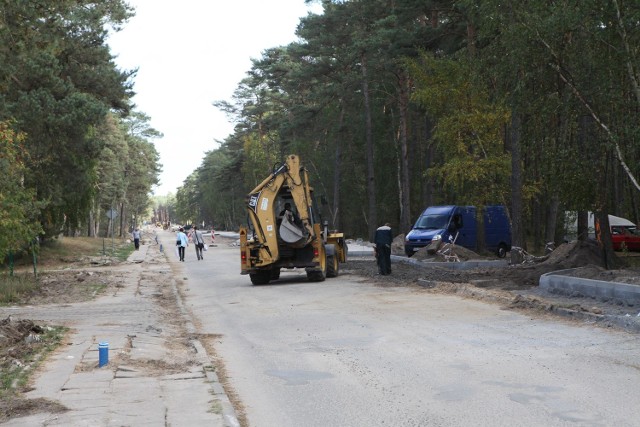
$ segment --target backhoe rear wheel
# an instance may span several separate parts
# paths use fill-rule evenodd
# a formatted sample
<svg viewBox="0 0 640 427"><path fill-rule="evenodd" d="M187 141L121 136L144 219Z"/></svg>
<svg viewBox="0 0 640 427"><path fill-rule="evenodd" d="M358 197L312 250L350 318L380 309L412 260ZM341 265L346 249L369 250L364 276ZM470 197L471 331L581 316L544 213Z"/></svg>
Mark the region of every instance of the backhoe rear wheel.
<svg viewBox="0 0 640 427"><path fill-rule="evenodd" d="M253 285L261 285L268 284L272 277L272 271L270 270L259 270L254 273L250 273L250 278Z"/></svg>
<svg viewBox="0 0 640 427"><path fill-rule="evenodd" d="M327 256L327 270L326 277L330 278L337 277L339 274L339 261L337 256L335 255L331 255L333 256Z"/></svg>
<svg viewBox="0 0 640 427"><path fill-rule="evenodd" d="M312 282L317 282L324 281L327 276L327 258L325 254L325 257L321 258L319 266L314 268L307 268L306 271L308 280Z"/></svg>

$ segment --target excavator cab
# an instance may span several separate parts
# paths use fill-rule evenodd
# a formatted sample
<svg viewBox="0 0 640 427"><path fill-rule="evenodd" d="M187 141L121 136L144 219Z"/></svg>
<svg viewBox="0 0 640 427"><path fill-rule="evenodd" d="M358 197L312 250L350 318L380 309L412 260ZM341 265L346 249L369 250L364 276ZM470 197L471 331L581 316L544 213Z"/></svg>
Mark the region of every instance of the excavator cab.
<svg viewBox="0 0 640 427"><path fill-rule="evenodd" d="M309 232L304 226L297 211L292 205L291 198L281 198L281 201L285 201L283 207L280 211L276 220L276 227L279 243L279 245L290 245L293 247L304 246L309 236Z"/></svg>

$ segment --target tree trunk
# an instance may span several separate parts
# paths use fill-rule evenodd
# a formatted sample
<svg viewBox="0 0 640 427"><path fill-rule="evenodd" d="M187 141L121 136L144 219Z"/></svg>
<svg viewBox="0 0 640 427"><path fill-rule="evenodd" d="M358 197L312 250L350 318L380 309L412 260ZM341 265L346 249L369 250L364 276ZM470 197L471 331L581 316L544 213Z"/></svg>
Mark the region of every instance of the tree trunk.
<svg viewBox="0 0 640 427"><path fill-rule="evenodd" d="M409 95L409 80L405 72L400 71L399 80L399 138L401 157L401 189L400 229L404 234L411 228L410 189L410 180L408 151L407 130Z"/></svg>
<svg viewBox="0 0 640 427"><path fill-rule="evenodd" d="M334 163L334 175L333 196L332 219L332 223L335 229L340 230L340 193L342 149L343 132L344 118L344 108L341 108L339 119L335 150Z"/></svg>
<svg viewBox="0 0 640 427"><path fill-rule="evenodd" d="M475 26L471 23L467 21L467 43L469 55L472 58L476 56L476 47L477 31Z"/></svg>
<svg viewBox="0 0 640 427"><path fill-rule="evenodd" d="M87 216L87 236L90 237L95 237L93 230L94 223L93 218L93 209L90 209Z"/></svg>
<svg viewBox="0 0 640 427"><path fill-rule="evenodd" d="M125 208L124 203L123 201L120 205L120 229L118 235L121 239L124 235L125 215Z"/></svg>
<svg viewBox="0 0 640 427"><path fill-rule="evenodd" d="M596 237L602 250L602 255L603 267L607 269L618 269L622 264L619 258L615 254L611 240L610 226L606 209L603 209L596 212L594 220L595 221Z"/></svg>
<svg viewBox="0 0 640 427"><path fill-rule="evenodd" d="M425 142L427 145L425 159L424 170L428 172L433 163L435 155L434 145L431 141L432 137L432 124L428 117L425 117ZM434 187L432 179L424 179L423 181L423 206L419 207L424 210L424 207L433 205L434 195Z"/></svg>
<svg viewBox="0 0 640 427"><path fill-rule="evenodd" d="M557 226L558 216L560 204L559 198L556 196L552 196L551 201L548 208L545 235L545 243L554 242L555 244L555 239Z"/></svg>
<svg viewBox="0 0 640 427"><path fill-rule="evenodd" d="M640 222L640 215L638 207L638 203L636 194L637 194L630 186L629 189L631 204L633 211L632 219L635 224L639 224Z"/></svg>
<svg viewBox="0 0 640 427"><path fill-rule="evenodd" d="M609 193L607 190L610 186L610 179L613 175L609 166L611 157L610 155L606 155L603 161L604 171L599 176L598 182L597 201L599 208L595 214L594 223L596 231L596 237L602 250L602 259L604 268L609 269L614 269L619 268L622 264L620 260L615 254L612 244L610 226L608 217L609 209L608 210Z"/></svg>
<svg viewBox="0 0 640 427"><path fill-rule="evenodd" d="M588 215L589 215L587 211L578 211L577 216L577 240L585 242L589 239L588 230Z"/></svg>
<svg viewBox="0 0 640 427"><path fill-rule="evenodd" d="M375 231L377 227L376 198L375 194L376 188L375 183L374 160L374 148L373 137L372 120L369 91L367 65L367 58L364 53L361 58L362 68L362 83L364 100L365 120L365 131L366 137L365 146L367 166L367 185L368 207L368 218L367 227L369 235L369 240L373 241Z"/></svg>
<svg viewBox="0 0 640 427"><path fill-rule="evenodd" d="M520 145L520 135L521 125L520 116L513 111L511 124L508 135L510 141L512 174L511 179L511 215L512 237L512 245L526 249L526 242L525 242L522 222L523 212L523 207L522 188L523 184Z"/></svg>
<svg viewBox="0 0 640 427"><path fill-rule="evenodd" d="M543 234L542 225L544 222L542 216L542 211L543 209L539 200L534 200L533 204L532 213L532 221L533 243L533 250L537 252L541 249L542 243L542 232Z"/></svg>
<svg viewBox="0 0 640 427"><path fill-rule="evenodd" d="M110 237L114 234L113 233L114 220L110 218L108 222L108 227L107 225L106 233L105 237Z"/></svg>

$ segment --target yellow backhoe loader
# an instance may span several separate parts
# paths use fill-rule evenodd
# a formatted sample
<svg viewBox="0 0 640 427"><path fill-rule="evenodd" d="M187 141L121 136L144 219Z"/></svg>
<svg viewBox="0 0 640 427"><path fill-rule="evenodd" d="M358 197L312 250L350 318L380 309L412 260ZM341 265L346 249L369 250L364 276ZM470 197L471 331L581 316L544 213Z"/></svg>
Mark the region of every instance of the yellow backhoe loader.
<svg viewBox="0 0 640 427"><path fill-rule="evenodd" d="M253 285L266 284L279 278L281 269L305 268L308 281L323 281L327 277L337 277L340 263L346 262L347 248L343 233L328 230L328 222L320 223L320 217L314 206L312 189L309 184L307 170L301 166L299 156L290 154L283 163L275 167L272 173L250 192L247 202L248 226L240 226L241 275L249 274Z"/></svg>

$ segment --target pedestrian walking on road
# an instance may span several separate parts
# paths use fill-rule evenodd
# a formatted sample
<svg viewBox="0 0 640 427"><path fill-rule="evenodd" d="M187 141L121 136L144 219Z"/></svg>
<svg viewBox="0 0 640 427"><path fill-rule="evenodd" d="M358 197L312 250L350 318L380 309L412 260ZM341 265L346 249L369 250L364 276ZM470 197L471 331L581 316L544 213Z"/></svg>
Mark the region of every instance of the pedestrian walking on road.
<svg viewBox="0 0 640 427"><path fill-rule="evenodd" d="M185 249L188 245L188 240L187 236L184 232L184 228L181 227L178 232L177 235L176 245L178 248L179 258L181 262L185 262Z"/></svg>
<svg viewBox="0 0 640 427"><path fill-rule="evenodd" d="M132 233L132 237L134 242L135 250L139 250L141 234L140 230L136 227Z"/></svg>
<svg viewBox="0 0 640 427"><path fill-rule="evenodd" d="M203 235L201 231L197 229L197 226L194 226L191 235L192 240L195 246L196 253L198 261L203 259L203 249L205 244Z"/></svg>
<svg viewBox="0 0 640 427"><path fill-rule="evenodd" d="M374 241L375 247L375 252L377 261L378 269L380 275L387 275L391 274L391 263L390 259L391 251L391 245L393 240L392 231L389 223L386 223L376 230Z"/></svg>

